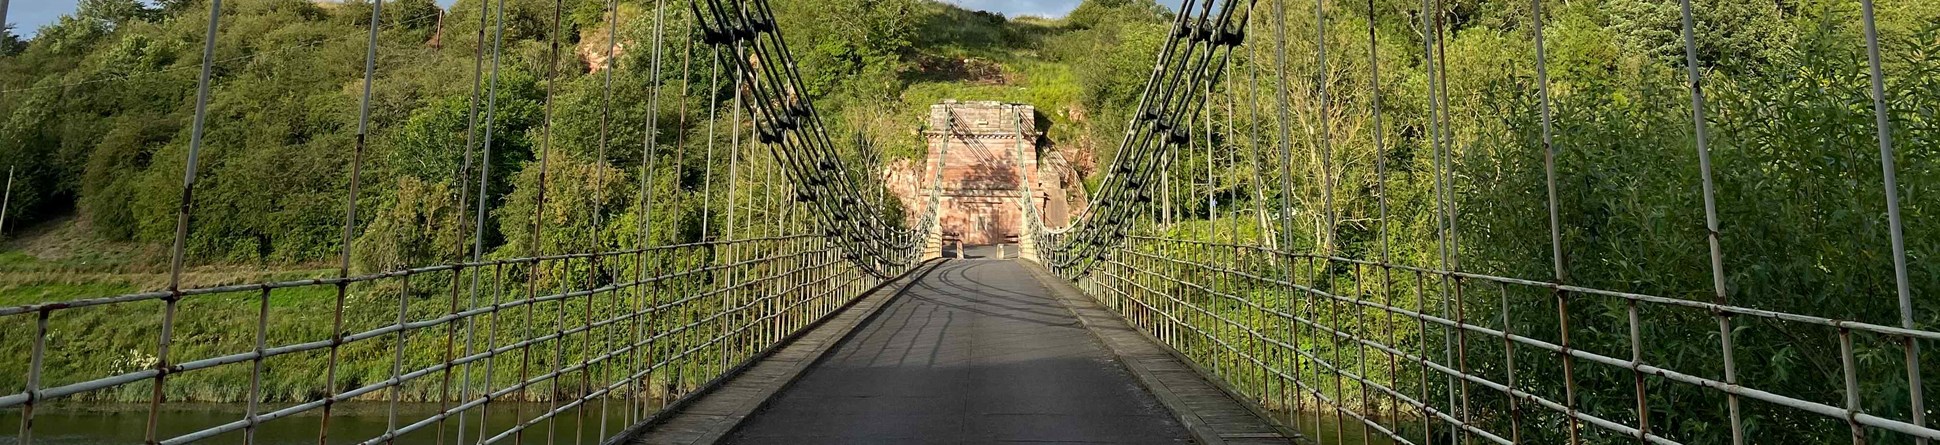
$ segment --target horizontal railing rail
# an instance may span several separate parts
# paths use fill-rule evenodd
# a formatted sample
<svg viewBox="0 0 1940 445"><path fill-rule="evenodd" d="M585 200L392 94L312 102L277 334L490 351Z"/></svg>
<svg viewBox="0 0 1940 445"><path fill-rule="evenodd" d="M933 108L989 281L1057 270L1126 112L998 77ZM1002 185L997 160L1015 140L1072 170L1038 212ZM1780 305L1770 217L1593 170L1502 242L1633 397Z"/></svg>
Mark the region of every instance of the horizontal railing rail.
<svg viewBox="0 0 1940 445"><path fill-rule="evenodd" d="M156 443L177 444L248 434L270 422L295 422L335 404L364 400L391 403L384 411L391 425L378 435L351 438L365 444L440 441L475 432L482 443L500 443L545 423L549 442L569 415L577 433L597 427L599 440L618 429L610 421L636 422L651 416L657 407L716 380L855 298L882 280L842 257L822 236L785 236L662 246L598 253L508 259L415 268L336 279L297 280L89 298L8 308L0 317L7 338L33 342L26 374L9 376L27 389L0 397L0 409L19 409L25 437L38 411L63 399L114 400L114 392L136 386L169 385L186 376L213 373L246 375L249 393L236 399L251 406L239 419L157 439ZM191 296L223 304L255 300L255 343L209 356L106 375L59 375L59 385L46 372L71 354L48 354L56 330L84 312L153 313L137 307ZM334 290L348 287L345 307L309 307L363 314L391 313L392 320L369 327L297 341L271 342L274 318L286 316L284 297L311 289ZM388 375L371 381L303 379L319 396L285 400L264 392L265 377L308 372L265 366L286 359L304 359L333 348L358 352L331 355L332 365L347 369L388 368ZM439 405L436 413L403 419L396 404L412 394ZM160 399L148 400L150 423L169 423L172 412L162 409L180 393L165 386ZM487 420L494 403L516 403L516 423ZM94 335L136 335L138 322L100 328ZM539 280L549 291L524 295L523 280ZM176 342L187 351L199 340L184 339L190 329L178 326ZM466 304L460 301L467 287L491 301ZM444 351L436 357L407 356L407 350ZM542 411L527 414L525 404L548 402ZM320 434L331 434L327 413L319 421ZM198 345L202 351L226 347L217 342ZM446 292L444 308L429 309ZM622 407L609 415L608 402ZM285 405L274 409L257 409L272 403Z"/></svg>
<svg viewBox="0 0 1940 445"><path fill-rule="evenodd" d="M1580 343L1568 346L1524 333L1507 312L1514 287L1567 293L1572 300L1612 298L1625 308L1621 313L1570 312L1564 326L1595 321L1628 326L1628 346L1639 349L1648 341L1641 323L1684 323L1665 310L1689 312L1700 324L1716 314L1791 323L1788 328L1824 330L1822 337L1836 337L1842 354L1840 373L1851 377L1862 371L1852 356L1868 343L1882 351L1897 349L1902 342L1940 339L1938 332L1532 280L1287 251L1253 245L1138 235L1108 253L1081 286L1143 332L1183 353L1254 402L1290 416L1327 414L1363 425L1364 433L1402 443L1441 443L1451 437L1424 424L1428 419L1490 442L1508 444L1528 440L1524 428L1535 428L1533 407L1615 435L1656 444L1708 443L1717 437L1687 437L1637 426L1637 418L1576 408L1554 396L1556 382L1517 380L1518 370L1558 369L1562 357L1632 375L1652 389L1635 397L1679 397L1682 410L1705 409L1691 400L1705 392L1734 395L1771 407L1763 418L1782 420L1785 413L1810 416L1886 433L1888 437L1940 439L1940 430L1910 420L1814 400L1814 395L1726 382L1702 372L1649 361L1634 352L1625 358ZM1577 368L1572 391L1637 391L1630 385L1591 388L1587 369ZM1464 289L1498 288L1486 298L1459 298ZM1856 379L1848 378L1846 391L1858 391Z"/></svg>

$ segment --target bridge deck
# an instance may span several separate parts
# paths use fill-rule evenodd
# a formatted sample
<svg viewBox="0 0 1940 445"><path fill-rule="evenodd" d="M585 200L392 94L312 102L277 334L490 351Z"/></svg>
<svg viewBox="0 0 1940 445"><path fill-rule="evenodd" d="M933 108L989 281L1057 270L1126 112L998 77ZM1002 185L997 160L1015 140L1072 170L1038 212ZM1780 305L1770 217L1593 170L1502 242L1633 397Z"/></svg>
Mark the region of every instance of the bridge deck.
<svg viewBox="0 0 1940 445"><path fill-rule="evenodd" d="M799 364L764 363L665 422L649 429L634 443L706 443L725 437L724 443L1001 443L1005 442L1098 443L1289 443L1268 424L1195 374L1165 363L1171 356L1119 324L1094 306L1087 308L1067 290L1047 288L1027 266L1007 261L952 261L922 274L870 320L853 313L873 310L888 295L874 295L769 360ZM831 349L825 344L853 327L854 333Z"/></svg>

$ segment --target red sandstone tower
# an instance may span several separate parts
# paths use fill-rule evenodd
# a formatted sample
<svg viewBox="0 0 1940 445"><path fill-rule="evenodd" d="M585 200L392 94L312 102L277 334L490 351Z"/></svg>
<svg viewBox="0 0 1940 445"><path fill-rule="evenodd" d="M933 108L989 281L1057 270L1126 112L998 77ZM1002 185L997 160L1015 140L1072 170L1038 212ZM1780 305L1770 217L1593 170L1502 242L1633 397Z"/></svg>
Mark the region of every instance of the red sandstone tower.
<svg viewBox="0 0 1940 445"><path fill-rule="evenodd" d="M1042 135L1036 128L1034 106L996 102L962 102L947 100L932 107L925 133L929 150L918 196L928 196L931 179L941 167L940 196L940 225L944 238L959 239L966 245L985 245L1015 242L1022 233L1023 212L1019 201L1027 196L1049 223L1066 219L1066 203L1055 173L1048 184L1040 177L1038 143Z"/></svg>

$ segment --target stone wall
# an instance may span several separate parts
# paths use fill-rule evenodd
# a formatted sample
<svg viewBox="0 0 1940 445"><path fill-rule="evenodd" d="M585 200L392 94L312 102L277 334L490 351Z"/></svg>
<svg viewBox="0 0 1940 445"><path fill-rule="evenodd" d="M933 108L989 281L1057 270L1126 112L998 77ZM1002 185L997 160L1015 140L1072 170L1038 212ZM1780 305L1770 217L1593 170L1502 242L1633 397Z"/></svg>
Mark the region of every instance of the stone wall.
<svg viewBox="0 0 1940 445"><path fill-rule="evenodd" d="M958 239L969 245L985 245L1009 242L1021 233L1022 212L1017 203L1026 181L1037 178L1036 132L1033 106L990 102L946 102L932 107L925 133L929 148L923 178L935 178L941 168L941 225L945 238Z"/></svg>
<svg viewBox="0 0 1940 445"><path fill-rule="evenodd" d="M913 209L921 209L928 195L930 183L941 168L941 225L945 238L958 239L969 245L985 245L1012 242L1021 234L1022 211L1017 203L1026 181L1038 181L1037 141L1042 136L1035 129L1035 110L1032 106L989 102L968 102L947 101L932 107L925 133L929 149ZM1043 189L1033 182L1031 189Z"/></svg>
<svg viewBox="0 0 1940 445"><path fill-rule="evenodd" d="M929 150L922 161L898 160L884 166L881 175L890 193L901 200L913 225L926 208L939 163L942 170L941 228L948 239L960 239L972 246L1015 242L1021 233L1022 211L1017 202L1027 180L1036 206L1049 227L1063 227L1071 213L1083 208L1082 188L1071 168L1057 152L1041 150L1042 134L1035 126L1035 110L1033 106L989 101L967 102L948 100L933 106L923 128ZM1079 198L1070 198L1072 187L1078 187Z"/></svg>

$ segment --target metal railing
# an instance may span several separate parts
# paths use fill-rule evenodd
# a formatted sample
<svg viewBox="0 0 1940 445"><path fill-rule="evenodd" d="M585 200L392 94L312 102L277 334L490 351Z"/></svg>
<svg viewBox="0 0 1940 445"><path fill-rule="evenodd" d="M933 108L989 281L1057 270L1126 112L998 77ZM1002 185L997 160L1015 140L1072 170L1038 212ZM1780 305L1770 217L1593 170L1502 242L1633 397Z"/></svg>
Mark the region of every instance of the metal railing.
<svg viewBox="0 0 1940 445"><path fill-rule="evenodd" d="M145 402L144 443L177 444L209 440L255 443L266 425L314 424L317 443L447 443L604 442L713 386L877 285L918 265L923 236L937 225L934 203L912 227L882 218L881 201L864 201L843 152L829 140L812 105L793 93L805 90L764 2L709 2L651 1L653 32L646 66L605 67L596 160L605 161L614 142L614 70L650 70L650 109L659 110L661 91L676 79L682 96L705 95L708 108L691 114L682 99L677 126L659 122L659 113L647 113L633 223L639 232L629 243L609 239L607 187L593 187L593 205L559 217L547 203L554 149L555 88L560 82L564 4L553 2L547 39L542 134L533 150L530 218L500 246L487 245L484 227L496 209L493 173L499 87L506 30L506 2L480 2L462 166L456 168L458 247L445 265L353 274L353 246L358 238L360 191L383 35L401 22L385 15L385 1L371 2L355 140L349 151L340 249L332 269L296 279L241 285L196 286L185 280L208 106L225 14L222 0L209 0L193 123L165 290L0 307L0 349L20 352L21 373L0 375L0 413L19 412L18 444L34 444L36 419L63 402ZM660 177L683 178L691 119L706 114L702 183L697 190L656 190ZM212 423L174 408L203 401L244 404L235 419ZM364 424L373 410L383 414L382 431L345 427L343 406L356 402ZM670 28L686 45L676 78L663 60ZM684 213L701 221L699 235L655 232L680 225ZM619 29L620 2L608 0L602 15L608 29ZM703 65L712 73L706 91L696 93L691 70ZM619 32L607 33L605 61L618 61ZM591 227L549 228L547 223L589 216ZM715 150L719 125L729 142L718 172ZM572 247L546 247L542 241L566 232ZM609 167L596 163L591 183L606 184ZM81 351L72 344L105 345L129 350ZM660 138L667 129L678 133L669 154ZM674 206L670 222L653 213L663 204ZM657 239L704 241L654 247ZM655 170L663 163L675 169L671 176ZM551 256L549 250L582 250Z"/></svg>
<svg viewBox="0 0 1940 445"><path fill-rule="evenodd" d="M1704 409L1691 400L1717 400L1728 394L1769 406L1767 419L1796 422L1799 415L1848 424L1859 441L1869 436L1907 440L1940 438L1940 430L1903 417L1868 413L1853 404L1828 403L1822 395L1729 384L1707 370L1679 369L1642 359L1648 324L1704 324L1716 314L1752 321L1785 323L1801 337L1837 337L1847 394L1859 394L1855 350L1893 350L1908 342L1940 340L1938 332L1530 280L1281 251L1257 246L1135 235L1080 286L1146 333L1181 352L1252 401L1286 414L1285 422L1361 429L1362 437L1383 438L1399 443L1443 443L1468 439L1504 444L1565 437L1562 428L1581 426L1579 441L1641 441L1660 444L1707 443L1728 438L1728 430L1709 437L1680 437L1651 429L1650 412L1592 412L1573 405L1559 392L1633 395L1640 407L1662 403L1659 397L1680 399L1679 409ZM1627 349L1599 350L1561 344L1552 336L1526 331L1508 311L1514 299L1542 300L1565 294L1571 306L1617 308L1613 311L1559 310L1560 325L1627 326ZM1577 366L1568 378L1555 374L1567 359Z"/></svg>
<svg viewBox="0 0 1940 445"><path fill-rule="evenodd" d="M1456 19L1473 20L1472 12L1443 2L1211 1L1186 1L1143 95L1127 137L1090 212L1068 233L1026 224L1053 269L1253 402L1286 415L1286 423L1378 443L1928 443L1936 437L1922 383L1936 358L1927 351L1940 335L1915 307L1922 280L1910 263L1896 162L1921 151L1895 148L1896 127L1926 124L1898 100L1931 98L1915 88L1890 89L1872 0L1855 0L1827 10L1821 43L1853 58L1826 62L1831 78L1761 90L1736 84L1736 100L1779 93L1779 100L1837 102L1810 111L1865 120L1788 130L1823 133L1827 125L1874 137L1832 144L1869 162L1876 142L1878 169L1860 166L1838 177L1805 177L1837 184L1854 202L1814 202L1832 212L1853 212L1852 226L1803 230L1868 252L1827 257L1869 262L1783 269L1764 257L1806 256L1812 252L1754 252L1729 263L1753 272L1727 271L1719 201L1767 184L1713 164L1714 146L1727 139L1744 169L1770 168L1760 156L1810 143L1733 128L1768 103L1708 103L1706 85L1721 76L1699 58L1704 26L1693 14L1714 6L1674 1L1676 58L1652 56L1646 62L1682 87L1652 90L1689 105L1688 115L1651 121L1652 130L1689 157L1643 158L1642 173L1602 164L1631 147L1594 147L1585 186L1568 183L1556 160L1608 133L1574 134L1556 124L1545 25L1555 21L1536 0L1523 9L1491 11L1464 31L1518 44L1503 60L1458 60L1467 71L1450 71ZM1675 169L1675 203L1686 226L1648 240L1705 261L1649 270L1603 245L1582 247L1578 261L1614 263L1620 277L1572 278L1569 257L1584 240L1621 244L1627 234L1571 234L1621 203L1597 193L1640 195L1669 192L1608 177L1661 175ZM1769 290L1774 270L1823 275L1844 284ZM1222 165L1251 171L1230 188L1214 169ZM1471 76L1456 87L1487 89L1453 102L1450 77ZM1765 236L1754 224L1730 233L1734 242ZM1303 30L1310 48L1294 48L1290 28ZM1607 103L1576 96L1575 112ZM1466 227L1458 223L1472 211L1489 217ZM1463 244L1471 235L1509 248ZM1254 209L1220 208L1235 197ZM1573 198L1589 201L1588 208L1563 209ZM1405 89L1422 97L1384 98ZM1818 307L1782 301L1811 298Z"/></svg>
<svg viewBox="0 0 1940 445"><path fill-rule="evenodd" d="M325 278L128 295L0 308L3 337L34 343L25 391L0 396L0 407L22 410L21 443L31 443L37 408L61 400L110 400L117 394L143 393L159 387L148 411L150 442L172 444L216 438L252 438L255 430L270 422L316 423L321 441L352 444L332 435L330 406L355 401L383 401L388 425L379 436L346 438L361 443L500 442L543 434L547 443L608 438L614 420L631 425L720 379L849 302L881 280L835 254L822 237L792 236L667 246L635 250L455 264L341 278ZM49 373L58 357L74 358L88 351L50 351L61 343L48 326L69 317L118 320L89 335L137 338L155 333L152 325L128 320L151 317L158 303L182 306L175 331L179 360L160 367L99 375ZM159 435L155 426L172 422L165 408L205 374L228 385L248 384L247 413L234 421L172 436ZM349 319L343 333L306 338L278 328L322 319L306 310L329 310ZM255 317L197 321L195 313L216 305L247 305L253 301ZM309 383L314 398L288 399L264 387L269 380ZM381 372L343 373L334 382L318 379L314 369L286 367L287 361ZM438 404L437 413L420 418L401 417L398 406L405 399ZM328 294L341 289L351 296L332 305L301 304L302 295ZM514 411L517 422L484 421L501 410ZM253 332L253 340L221 335Z"/></svg>

